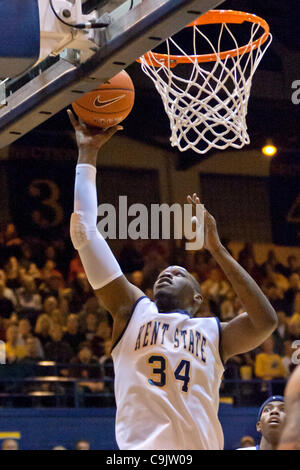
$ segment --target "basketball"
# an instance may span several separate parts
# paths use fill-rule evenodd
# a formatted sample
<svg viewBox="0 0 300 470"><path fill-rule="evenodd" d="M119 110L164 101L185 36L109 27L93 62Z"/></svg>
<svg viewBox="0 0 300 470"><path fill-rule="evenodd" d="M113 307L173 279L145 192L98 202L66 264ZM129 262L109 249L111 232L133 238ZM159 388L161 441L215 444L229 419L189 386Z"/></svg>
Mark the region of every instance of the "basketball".
<svg viewBox="0 0 300 470"><path fill-rule="evenodd" d="M102 84L97 88L87 93L72 104L73 109L77 116L83 120L86 124L97 127L106 128L116 125L123 121L130 113L134 104L135 92L133 83L127 72L123 70L115 76Z"/></svg>

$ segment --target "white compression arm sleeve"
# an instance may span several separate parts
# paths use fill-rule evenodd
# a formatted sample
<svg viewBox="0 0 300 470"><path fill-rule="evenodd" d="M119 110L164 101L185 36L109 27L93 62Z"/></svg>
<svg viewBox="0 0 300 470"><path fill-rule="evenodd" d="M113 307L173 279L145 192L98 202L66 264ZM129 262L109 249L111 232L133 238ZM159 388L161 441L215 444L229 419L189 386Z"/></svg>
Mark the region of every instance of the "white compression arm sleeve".
<svg viewBox="0 0 300 470"><path fill-rule="evenodd" d="M94 290L102 288L118 277L122 276L122 272L119 265L105 240L97 228L97 202L96 179L96 168L89 164L78 164L76 170L74 204L74 211L71 217L70 233L74 248L78 250L80 257L88 279Z"/></svg>

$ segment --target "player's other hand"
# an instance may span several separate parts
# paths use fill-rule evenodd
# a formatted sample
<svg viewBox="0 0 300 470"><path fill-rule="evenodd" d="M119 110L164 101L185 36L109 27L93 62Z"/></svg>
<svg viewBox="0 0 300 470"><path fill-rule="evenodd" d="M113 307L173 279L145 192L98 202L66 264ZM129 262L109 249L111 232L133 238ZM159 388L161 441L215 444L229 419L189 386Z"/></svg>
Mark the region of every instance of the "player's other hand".
<svg viewBox="0 0 300 470"><path fill-rule="evenodd" d="M71 110L67 110L68 115L71 123L75 131L77 144L78 148L81 149L86 148L95 150L99 150L118 130L122 130L124 128L122 126L118 125L105 129L89 126L81 120L77 120Z"/></svg>
<svg viewBox="0 0 300 470"><path fill-rule="evenodd" d="M213 216L204 208L204 243L203 247L212 253L216 251L222 247L217 228L216 222ZM193 196L187 195L187 201L194 206L200 204L200 200L196 193L194 193Z"/></svg>

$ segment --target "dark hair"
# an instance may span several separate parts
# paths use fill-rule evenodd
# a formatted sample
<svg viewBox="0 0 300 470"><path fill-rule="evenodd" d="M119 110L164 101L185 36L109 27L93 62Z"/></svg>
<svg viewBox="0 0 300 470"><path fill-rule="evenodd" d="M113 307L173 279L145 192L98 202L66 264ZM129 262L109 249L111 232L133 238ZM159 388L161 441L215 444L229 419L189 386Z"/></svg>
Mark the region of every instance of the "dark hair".
<svg viewBox="0 0 300 470"><path fill-rule="evenodd" d="M88 440L84 439L80 439L76 442L75 446L77 449L78 444L81 443L85 443L89 445L90 447L90 442Z"/></svg>
<svg viewBox="0 0 300 470"><path fill-rule="evenodd" d="M91 350L92 352L92 348L90 342L86 341L85 341L81 343L80 344L78 348L79 353L82 349L83 349L87 348Z"/></svg>

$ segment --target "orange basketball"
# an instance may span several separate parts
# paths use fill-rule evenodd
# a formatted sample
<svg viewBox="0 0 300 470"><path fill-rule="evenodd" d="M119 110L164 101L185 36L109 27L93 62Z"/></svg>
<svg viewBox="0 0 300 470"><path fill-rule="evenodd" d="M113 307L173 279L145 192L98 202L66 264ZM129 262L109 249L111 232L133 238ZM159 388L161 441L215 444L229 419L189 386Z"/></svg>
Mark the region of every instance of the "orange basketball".
<svg viewBox="0 0 300 470"><path fill-rule="evenodd" d="M134 102L135 92L133 83L127 72L123 70L115 76L102 84L97 88L89 92L77 100L72 105L74 111L83 121L89 125L102 128L107 128L118 124L126 118L132 109Z"/></svg>

